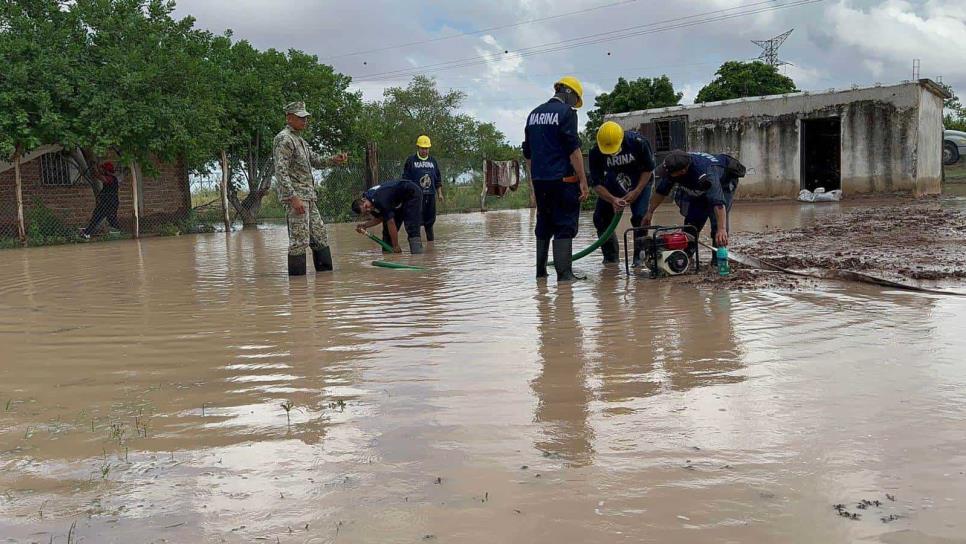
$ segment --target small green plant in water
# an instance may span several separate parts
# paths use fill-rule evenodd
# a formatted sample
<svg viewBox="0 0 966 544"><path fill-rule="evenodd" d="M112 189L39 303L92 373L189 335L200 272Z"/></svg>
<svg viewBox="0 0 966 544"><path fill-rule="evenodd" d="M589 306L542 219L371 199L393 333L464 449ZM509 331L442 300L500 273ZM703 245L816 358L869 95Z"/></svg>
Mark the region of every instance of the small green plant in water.
<svg viewBox="0 0 966 544"><path fill-rule="evenodd" d="M288 400L280 405L285 411L287 419L287 423L289 427L291 426L290 417L290 413L295 404L290 400Z"/></svg>
<svg viewBox="0 0 966 544"><path fill-rule="evenodd" d="M110 427L110 438L117 441L120 444L123 440L124 435L126 431L123 423L112 423Z"/></svg>

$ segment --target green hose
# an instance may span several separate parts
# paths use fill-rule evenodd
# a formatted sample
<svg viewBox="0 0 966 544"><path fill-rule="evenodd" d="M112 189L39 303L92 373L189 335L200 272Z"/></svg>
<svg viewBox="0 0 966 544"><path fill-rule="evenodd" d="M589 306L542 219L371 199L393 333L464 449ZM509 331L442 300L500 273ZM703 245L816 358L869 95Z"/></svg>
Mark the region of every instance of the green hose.
<svg viewBox="0 0 966 544"><path fill-rule="evenodd" d="M374 266L383 268L405 270L426 270L422 267L384 261L373 261L370 263Z"/></svg>
<svg viewBox="0 0 966 544"><path fill-rule="evenodd" d="M588 255L597 249L613 235L623 215L623 209L615 214L611 222L601 236L593 243L584 249L576 253L572 257L572 261L578 260ZM552 266L554 261L549 261L548 265Z"/></svg>
<svg viewBox="0 0 966 544"><path fill-rule="evenodd" d="M368 232L365 233L367 237L381 245L384 251L390 253L394 252L392 246L380 238Z"/></svg>

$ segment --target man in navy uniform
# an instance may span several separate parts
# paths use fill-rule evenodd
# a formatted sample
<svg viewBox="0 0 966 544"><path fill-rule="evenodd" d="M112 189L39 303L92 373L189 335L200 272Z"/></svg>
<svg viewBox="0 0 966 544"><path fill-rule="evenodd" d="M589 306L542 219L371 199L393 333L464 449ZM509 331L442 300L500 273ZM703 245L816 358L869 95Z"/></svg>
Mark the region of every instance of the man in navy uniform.
<svg viewBox="0 0 966 544"><path fill-rule="evenodd" d="M538 278L545 277L549 251L552 239L554 261L558 282L576 280L572 270L572 240L577 235L580 204L588 197L588 188L580 146L576 109L582 106L582 86L576 78L567 75L555 83L555 96L531 112L527 119L523 149L537 204L537 219L535 233L537 241L536 274Z"/></svg>
<svg viewBox="0 0 966 544"><path fill-rule="evenodd" d="M398 229L404 224L408 235L410 249L412 254L424 253L420 234L422 219L421 213L422 191L417 183L409 180L395 180L384 182L365 191L361 197L352 203L352 209L357 215L371 214L372 220L358 224L356 230L364 234L368 228L383 223L383 239L393 247L394 253L401 253L398 237Z"/></svg>
<svg viewBox="0 0 966 544"><path fill-rule="evenodd" d="M437 196L442 203L443 197L441 173L437 162L429 153L431 146L431 139L426 135L422 135L417 138L417 152L408 158L404 166L402 178L417 182L422 190L422 223L426 233L427 242L434 242L434 226L436 219Z"/></svg>
<svg viewBox="0 0 966 544"><path fill-rule="evenodd" d="M704 153L675 150L670 152L655 173L659 180L644 219L644 225L650 225L654 212L676 186L674 199L685 219L685 224L693 226L699 233L710 219L712 242L717 247L726 247L729 241L728 230L728 217L739 178L744 175L745 168L735 159L727 154L712 155Z"/></svg>
<svg viewBox="0 0 966 544"><path fill-rule="evenodd" d="M589 159L591 183L598 197L593 220L599 237L604 233L617 212L629 207L631 211L631 225L637 228L642 224L650 198L652 174L655 168L654 156L647 140L637 132L624 129L614 121L607 121L597 131L597 144L590 152ZM612 235L601 247L605 263L619 263L619 245L616 235ZM640 266L640 247L635 236L634 249L634 266Z"/></svg>

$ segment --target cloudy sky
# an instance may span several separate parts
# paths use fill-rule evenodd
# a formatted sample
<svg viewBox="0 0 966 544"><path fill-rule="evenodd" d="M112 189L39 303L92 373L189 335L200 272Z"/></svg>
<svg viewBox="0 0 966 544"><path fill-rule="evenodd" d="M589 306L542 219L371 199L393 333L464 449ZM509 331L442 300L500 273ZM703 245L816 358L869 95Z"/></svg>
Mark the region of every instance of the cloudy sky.
<svg viewBox="0 0 966 544"><path fill-rule="evenodd" d="M585 83L585 112L597 93L611 89L617 78L655 77L667 73L688 104L724 60L756 58L761 50L750 40L767 39L794 27L779 56L792 64L782 69L803 89L817 90L861 84L892 83L912 78L913 59L920 59L922 77L940 78L966 96L966 11L963 0L679 0L673 3L654 0L499 0L477 1L431 0L358 0L354 2L313 0L178 0L178 15L193 15L200 25L218 33L228 29L260 48L299 49L312 53L352 78L368 100L380 98L385 87L404 85L416 73L434 76L442 87L461 89L469 95L464 108L479 119L494 122L514 143L521 139L525 114L550 95L553 82L559 75L573 74Z"/></svg>

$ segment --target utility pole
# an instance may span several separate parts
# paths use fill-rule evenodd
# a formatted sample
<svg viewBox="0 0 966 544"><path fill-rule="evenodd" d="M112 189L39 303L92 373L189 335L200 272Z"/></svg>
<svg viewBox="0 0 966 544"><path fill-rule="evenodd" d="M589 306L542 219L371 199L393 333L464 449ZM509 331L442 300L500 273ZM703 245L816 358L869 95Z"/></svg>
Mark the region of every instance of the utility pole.
<svg viewBox="0 0 966 544"><path fill-rule="evenodd" d="M786 32L767 40L752 40L752 43L759 46L763 50L758 59L767 64L774 67L778 67L789 63L779 59L778 54L778 50L783 43L794 30L794 28Z"/></svg>

